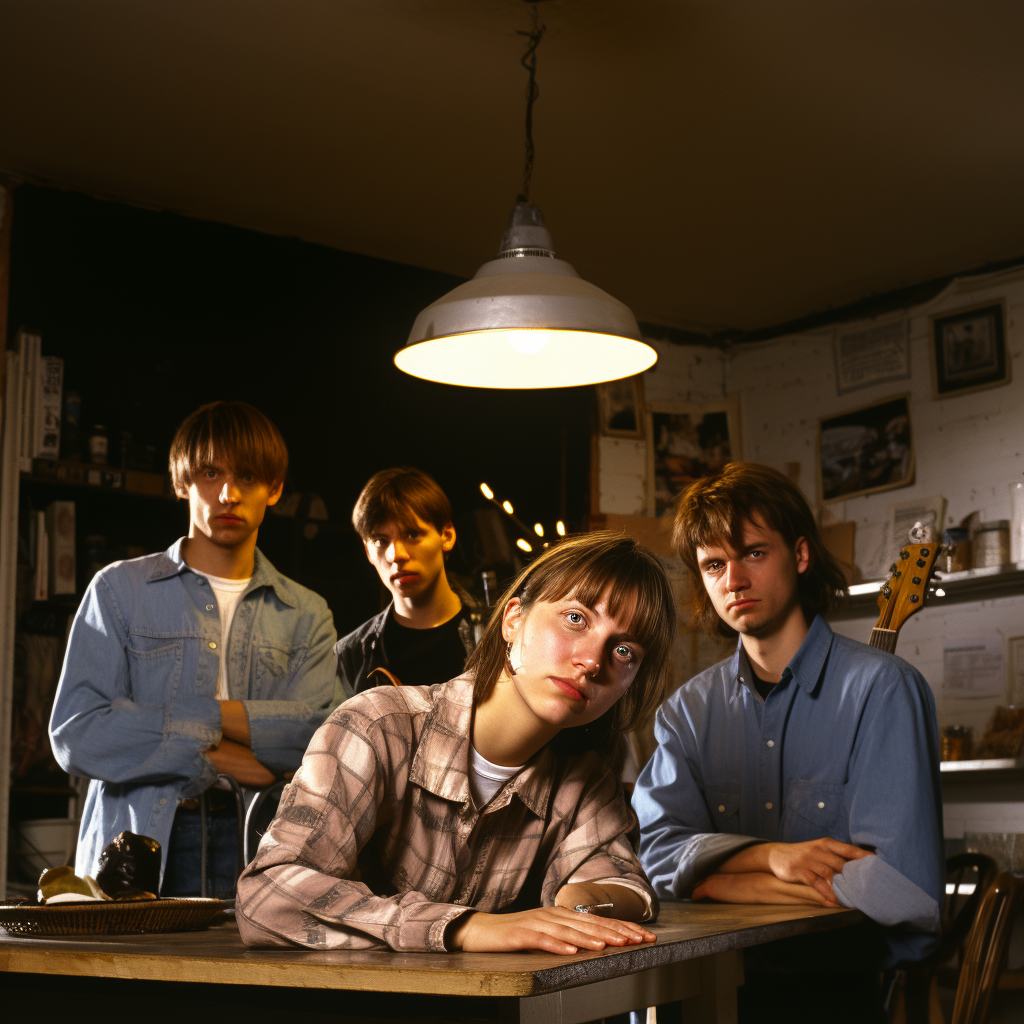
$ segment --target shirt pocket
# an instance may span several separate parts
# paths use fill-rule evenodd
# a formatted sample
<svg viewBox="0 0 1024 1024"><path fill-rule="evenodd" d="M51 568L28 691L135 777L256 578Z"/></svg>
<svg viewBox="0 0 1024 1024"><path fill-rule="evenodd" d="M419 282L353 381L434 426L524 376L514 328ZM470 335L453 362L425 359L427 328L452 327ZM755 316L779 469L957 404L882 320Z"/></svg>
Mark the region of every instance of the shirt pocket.
<svg viewBox="0 0 1024 1024"><path fill-rule="evenodd" d="M707 803L716 832L738 833L741 790L738 785L720 784L708 789L706 795Z"/></svg>
<svg viewBox="0 0 1024 1024"><path fill-rule="evenodd" d="M127 649L131 697L136 703L167 704L173 701L177 693L181 679L184 648L184 639L130 634Z"/></svg>
<svg viewBox="0 0 1024 1024"><path fill-rule="evenodd" d="M780 839L784 842L799 842L828 837L847 842L848 838L845 817L844 785L803 779L792 781L786 796L783 816L780 831Z"/></svg>
<svg viewBox="0 0 1024 1024"><path fill-rule="evenodd" d="M257 643L255 654L255 668L256 698L261 699L283 699L292 671L296 652L288 646L276 643L264 642Z"/></svg>

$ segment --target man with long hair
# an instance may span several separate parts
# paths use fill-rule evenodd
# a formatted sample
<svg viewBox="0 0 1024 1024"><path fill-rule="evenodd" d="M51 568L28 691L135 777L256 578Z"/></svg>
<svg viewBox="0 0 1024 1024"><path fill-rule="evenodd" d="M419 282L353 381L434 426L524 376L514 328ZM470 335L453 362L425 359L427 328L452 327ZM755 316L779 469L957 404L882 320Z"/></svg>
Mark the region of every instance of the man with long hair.
<svg viewBox="0 0 1024 1024"><path fill-rule="evenodd" d="M829 940L816 937L814 953L843 968L849 1006L866 1021L879 1012L877 969L923 958L935 947L944 879L936 716L933 694L921 674L900 659L832 632L824 618L847 589L841 567L823 544L807 502L791 480L767 466L732 462L718 474L695 481L682 495L674 525L674 545L694 581L695 620L707 631L740 638L735 655L692 678L663 704L656 718L657 751L637 783L633 802L642 826L640 858L658 894L667 899L704 898L736 903L801 904L859 908L870 920L842 956L828 954ZM811 987L773 969L765 986L780 985L788 1016ZM813 957L805 950L785 957L788 970L811 964ZM762 985L757 1000L759 1019L771 1019Z"/></svg>

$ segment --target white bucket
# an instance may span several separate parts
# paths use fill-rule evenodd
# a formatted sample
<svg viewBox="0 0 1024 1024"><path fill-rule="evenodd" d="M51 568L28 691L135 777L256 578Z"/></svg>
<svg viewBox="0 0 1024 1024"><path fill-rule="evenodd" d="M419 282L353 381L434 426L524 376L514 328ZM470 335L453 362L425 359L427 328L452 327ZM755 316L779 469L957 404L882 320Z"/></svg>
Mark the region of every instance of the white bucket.
<svg viewBox="0 0 1024 1024"><path fill-rule="evenodd" d="M46 868L64 865L74 865L79 827L79 818L42 818L22 821L17 825L17 857L22 873L31 878L37 878Z"/></svg>

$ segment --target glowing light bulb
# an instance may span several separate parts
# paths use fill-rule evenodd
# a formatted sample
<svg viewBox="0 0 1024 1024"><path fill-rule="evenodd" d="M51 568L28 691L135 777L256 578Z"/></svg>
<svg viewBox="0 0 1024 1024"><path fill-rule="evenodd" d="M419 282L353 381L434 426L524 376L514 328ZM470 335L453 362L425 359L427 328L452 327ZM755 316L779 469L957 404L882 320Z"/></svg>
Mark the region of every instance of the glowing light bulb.
<svg viewBox="0 0 1024 1024"><path fill-rule="evenodd" d="M535 533L539 537L544 537L544 529L541 523L537 522L539 523L535 523L533 528Z"/></svg>
<svg viewBox="0 0 1024 1024"><path fill-rule="evenodd" d="M532 329L528 330L510 330L505 332L506 339L511 347L517 352L524 355L533 355L543 350L550 340L550 332L546 330Z"/></svg>
<svg viewBox="0 0 1024 1024"><path fill-rule="evenodd" d="M494 500L494 493L490 487L485 483L480 483L480 489L484 497L489 500Z"/></svg>
<svg viewBox="0 0 1024 1024"><path fill-rule="evenodd" d="M525 552L532 552L532 547L524 538L519 538L516 542L518 547Z"/></svg>
<svg viewBox="0 0 1024 1024"><path fill-rule="evenodd" d="M509 515L512 515L514 511L512 504L507 499L501 503L503 508Z"/></svg>
<svg viewBox="0 0 1024 1024"><path fill-rule="evenodd" d="M945 592L943 588L937 588L934 594L938 597L945 597Z"/></svg>
<svg viewBox="0 0 1024 1024"><path fill-rule="evenodd" d="M560 520L556 522L556 532L560 537L564 537L566 534L566 530L565 525L563 521Z"/></svg>

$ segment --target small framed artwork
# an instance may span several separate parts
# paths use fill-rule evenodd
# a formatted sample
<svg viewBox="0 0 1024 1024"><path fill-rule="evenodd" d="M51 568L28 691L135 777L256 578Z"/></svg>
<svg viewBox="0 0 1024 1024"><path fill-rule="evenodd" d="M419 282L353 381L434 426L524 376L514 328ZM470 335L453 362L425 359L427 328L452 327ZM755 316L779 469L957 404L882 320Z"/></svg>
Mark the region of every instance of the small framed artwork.
<svg viewBox="0 0 1024 1024"><path fill-rule="evenodd" d="M661 516L672 508L678 495L694 480L718 471L729 462L741 458L738 395L717 402L693 404L653 403L647 407L647 457L648 515Z"/></svg>
<svg viewBox="0 0 1024 1024"><path fill-rule="evenodd" d="M1010 381L1010 366L1006 344L1004 302L1000 301L931 317L931 347L934 392L936 399L1006 384Z"/></svg>
<svg viewBox="0 0 1024 1024"><path fill-rule="evenodd" d="M597 385L599 408L600 433L605 436L642 440L644 436L644 416L642 375L635 376Z"/></svg>
<svg viewBox="0 0 1024 1024"><path fill-rule="evenodd" d="M822 496L825 503L910 485L914 477L914 459L909 394L903 394L837 415L820 419L819 429L819 468Z"/></svg>

